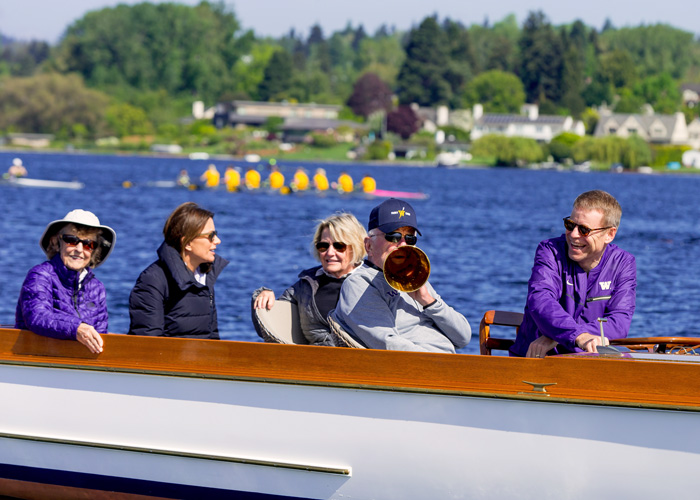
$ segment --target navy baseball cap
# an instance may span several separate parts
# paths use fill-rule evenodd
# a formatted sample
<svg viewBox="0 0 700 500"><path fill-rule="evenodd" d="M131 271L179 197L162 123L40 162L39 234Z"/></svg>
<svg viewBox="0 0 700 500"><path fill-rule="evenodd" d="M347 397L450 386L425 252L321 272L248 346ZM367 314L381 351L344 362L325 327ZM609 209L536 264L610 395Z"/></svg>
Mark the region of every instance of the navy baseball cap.
<svg viewBox="0 0 700 500"><path fill-rule="evenodd" d="M418 234L422 236L417 223L417 217L414 209L408 202L394 198L390 198L372 209L369 218L368 227L368 231L377 228L386 234L405 226L414 228Z"/></svg>

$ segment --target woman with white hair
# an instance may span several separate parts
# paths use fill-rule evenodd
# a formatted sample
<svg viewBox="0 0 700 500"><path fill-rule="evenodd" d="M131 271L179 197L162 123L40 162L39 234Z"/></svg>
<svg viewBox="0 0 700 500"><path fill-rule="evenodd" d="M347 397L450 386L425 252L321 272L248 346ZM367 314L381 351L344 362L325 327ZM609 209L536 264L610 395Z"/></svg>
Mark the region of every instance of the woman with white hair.
<svg viewBox="0 0 700 500"><path fill-rule="evenodd" d="M297 304L302 332L311 345L335 345L327 318L330 311L335 308L343 280L361 264L366 254L364 244L364 240L367 235L365 229L351 213L338 213L318 222L312 244L311 253L322 265L302 271L298 276L299 280L285 291L278 300L288 301ZM262 287L253 293L254 308L271 310L275 302L274 292L268 288Z"/></svg>
<svg viewBox="0 0 700 500"><path fill-rule="evenodd" d="M93 270L104 262L114 248L116 233L112 228L100 224L99 219L91 212L78 209L70 212L62 219L49 223L40 239L40 245L49 260L32 268L28 273L22 286L16 309L15 327L29 330L40 335L61 339L77 340L94 353L102 352L103 340L100 334L108 332L108 317L105 286L94 276Z"/></svg>

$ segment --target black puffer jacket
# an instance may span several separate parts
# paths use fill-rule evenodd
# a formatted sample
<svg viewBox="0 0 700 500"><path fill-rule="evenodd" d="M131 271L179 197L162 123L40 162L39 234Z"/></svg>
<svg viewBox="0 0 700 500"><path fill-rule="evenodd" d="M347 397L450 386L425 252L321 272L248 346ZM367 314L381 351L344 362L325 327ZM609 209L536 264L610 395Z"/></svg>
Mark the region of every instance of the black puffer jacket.
<svg viewBox="0 0 700 500"><path fill-rule="evenodd" d="M195 280L193 272L189 270L176 250L164 242L158 249L159 258L142 272L131 292L129 301L130 325L129 334L137 335L219 339L214 290L215 279L229 262L217 255L207 274L206 285L202 285Z"/></svg>

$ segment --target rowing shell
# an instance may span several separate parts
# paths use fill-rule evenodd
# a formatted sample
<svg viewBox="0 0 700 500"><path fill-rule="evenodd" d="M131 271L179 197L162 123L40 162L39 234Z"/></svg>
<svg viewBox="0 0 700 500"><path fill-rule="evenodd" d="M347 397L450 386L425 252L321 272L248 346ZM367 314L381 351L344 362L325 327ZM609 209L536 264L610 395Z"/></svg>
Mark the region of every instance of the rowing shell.
<svg viewBox="0 0 700 500"><path fill-rule="evenodd" d="M82 182L74 181L58 181L41 179L25 178L10 178L3 181L8 184L24 187L50 188L71 189L81 189L85 186Z"/></svg>
<svg viewBox="0 0 700 500"><path fill-rule="evenodd" d="M410 192L400 191L384 190L376 189L372 194L378 197L396 198L407 199L416 199L423 200L428 198L428 194L421 192Z"/></svg>

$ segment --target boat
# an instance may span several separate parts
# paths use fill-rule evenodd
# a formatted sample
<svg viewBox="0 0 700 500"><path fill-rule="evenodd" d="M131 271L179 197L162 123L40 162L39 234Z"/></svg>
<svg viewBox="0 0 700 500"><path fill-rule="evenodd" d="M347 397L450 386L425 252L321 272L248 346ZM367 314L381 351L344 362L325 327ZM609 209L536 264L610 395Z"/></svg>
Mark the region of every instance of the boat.
<svg viewBox="0 0 700 500"><path fill-rule="evenodd" d="M84 188L84 184L82 182L74 181L60 181L40 179L21 177L12 177L1 180L1 182L5 184L24 187L50 188L69 189L77 190Z"/></svg>
<svg viewBox="0 0 700 500"><path fill-rule="evenodd" d="M257 163L261 162L262 159L260 155L256 154L245 154L243 158L245 162L252 163Z"/></svg>
<svg viewBox="0 0 700 500"><path fill-rule="evenodd" d="M207 160L211 157L208 153L204 152L191 152L193 153L189 153L188 158L191 160Z"/></svg>
<svg viewBox="0 0 700 500"><path fill-rule="evenodd" d="M697 497L696 474L700 467L700 441L693 433L700 419L700 356L647 352L527 359L502 356L405 352L298 345L290 335L288 343L248 342L104 335L104 352L96 356L77 342L42 337L27 331L3 328L0 337L0 494L16 498L89 498L420 499L505 498L689 499ZM495 348L498 340L485 335L483 347ZM654 337L649 345L676 346ZM676 340L687 347L700 339Z"/></svg>
<svg viewBox="0 0 700 500"><path fill-rule="evenodd" d="M361 196L367 198L394 198L418 200L425 200L429 198L429 195L423 192L417 192L386 190L382 190L378 189L372 192L368 193L358 190L348 193L340 193L336 190L330 190L319 192L314 189L300 190L292 190L288 188L285 190L275 190L264 187L256 189L248 189L243 186L234 192L238 193L247 192L247 193L275 195L284 194L327 196ZM157 180L138 185L151 188L182 189L187 189L191 190L202 189L212 189L202 185L194 184L187 186L183 186L172 180ZM126 181L122 183L122 187L129 188L135 187L131 181ZM220 188L225 188L225 184L221 183Z"/></svg>
<svg viewBox="0 0 700 500"><path fill-rule="evenodd" d="M429 198L428 194L421 192L413 192L401 191L385 190L377 189L369 194L376 197L396 198L405 199L409 199L424 200Z"/></svg>

